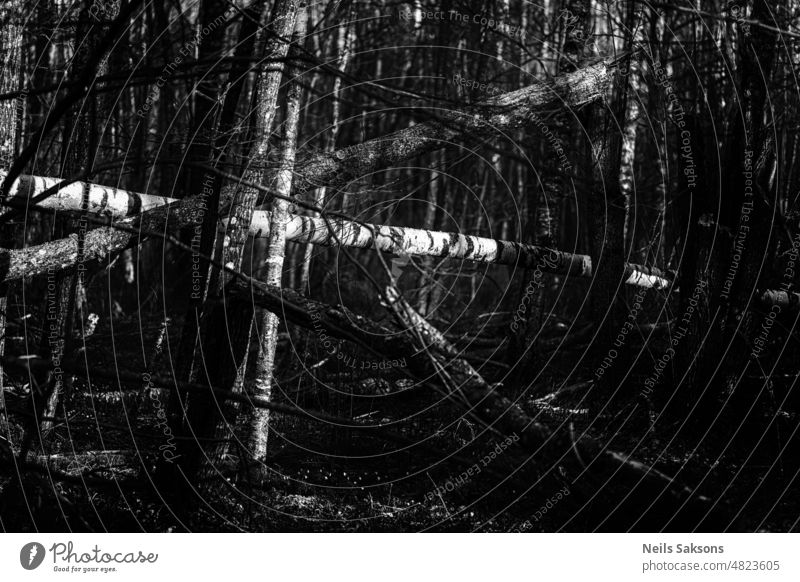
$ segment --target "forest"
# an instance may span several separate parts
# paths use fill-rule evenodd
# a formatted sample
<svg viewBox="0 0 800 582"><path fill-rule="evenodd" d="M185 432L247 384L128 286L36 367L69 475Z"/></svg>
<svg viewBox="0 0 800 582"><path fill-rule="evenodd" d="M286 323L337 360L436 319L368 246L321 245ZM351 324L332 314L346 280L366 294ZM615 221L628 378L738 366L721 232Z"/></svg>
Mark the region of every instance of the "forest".
<svg viewBox="0 0 800 582"><path fill-rule="evenodd" d="M796 0L491 0L0 0L0 530L7 532L786 532L798 530L800 453L800 264L800 3Z"/></svg>

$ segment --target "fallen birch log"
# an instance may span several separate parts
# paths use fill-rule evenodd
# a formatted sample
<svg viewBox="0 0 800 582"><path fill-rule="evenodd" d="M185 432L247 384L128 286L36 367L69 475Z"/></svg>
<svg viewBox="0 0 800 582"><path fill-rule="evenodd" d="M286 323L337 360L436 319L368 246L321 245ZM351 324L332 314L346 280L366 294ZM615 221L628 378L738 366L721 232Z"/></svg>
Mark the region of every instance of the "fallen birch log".
<svg viewBox="0 0 800 582"><path fill-rule="evenodd" d="M287 226L287 240L325 246L336 246L373 249L401 256L427 256L465 260L535 269L539 269L543 272L588 278L593 276L591 259L588 255L574 254L544 247L471 235L374 224L366 224L340 219L315 218L295 215ZM671 284L672 274L650 267L628 263L626 267L626 283L646 288L666 288ZM255 236L262 237L268 228L268 218L260 214L254 215L251 230Z"/></svg>
<svg viewBox="0 0 800 582"><path fill-rule="evenodd" d="M538 246L469 235L383 225L371 225L340 219L329 220L294 215L287 224L286 239L297 243L371 249L402 256L430 256L535 269L550 273L586 278L593 277L591 258L587 255L574 254ZM87 263L101 261L126 248L142 241L152 232L168 232L172 229L198 223L197 200L190 199L146 212L136 221L123 223L130 227L140 227L142 236L110 227L95 229L86 234L82 262ZM77 235L19 250L0 250L0 280L7 282L73 267L79 262ZM626 282L634 286L663 289L671 284L672 274L651 267L629 264L626 268ZM249 233L256 237L267 237L269 233L269 213L262 211L254 213Z"/></svg>
<svg viewBox="0 0 800 582"><path fill-rule="evenodd" d="M28 202L42 208L57 212L84 212L116 218L127 218L137 216L145 212L177 201L176 199L155 195L138 193L118 188L80 181L66 182L59 178L26 175L22 175L12 184L6 204L15 208L24 208L23 204ZM51 189L56 191L37 202L36 197ZM7 171L0 171L0 183L7 177Z"/></svg>
<svg viewBox="0 0 800 582"><path fill-rule="evenodd" d="M287 225L287 240L300 243L373 249L397 255L433 256L539 269L543 272L589 278L593 275L591 259L588 255L574 254L538 246L468 235L384 225L371 225L337 218L331 220L294 215ZM154 233L166 233L172 229L199 224L199 198L195 197L147 210L136 219L121 221L128 227L138 227L141 235L112 227L101 227L86 234L83 263L106 260L114 254L143 241ZM73 267L79 262L77 235L18 250L0 249L0 281L8 282ZM643 265L626 264L626 284L641 287L663 289L671 284L674 273ZM759 296L760 303L768 306L777 305L790 311L800 308L800 293L766 289ZM251 224L250 234L255 237L268 237L269 214L263 211L256 211Z"/></svg>

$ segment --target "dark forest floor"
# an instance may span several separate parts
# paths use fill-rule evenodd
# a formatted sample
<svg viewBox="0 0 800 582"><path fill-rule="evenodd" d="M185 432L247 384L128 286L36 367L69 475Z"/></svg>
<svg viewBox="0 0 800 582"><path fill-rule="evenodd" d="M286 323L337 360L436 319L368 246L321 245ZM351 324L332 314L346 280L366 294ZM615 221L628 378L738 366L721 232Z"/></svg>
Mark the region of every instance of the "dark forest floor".
<svg viewBox="0 0 800 582"><path fill-rule="evenodd" d="M272 415L268 479L257 489L240 480L237 490L223 489L182 523L172 512L153 476L163 439L153 403L142 390L130 389L122 395L108 391L112 386L75 379L75 395L67 405L69 423L58 423L50 437L50 451L68 459L57 468L73 476L70 482L51 482L46 474L25 473L24 497L12 485L18 478L7 472L1 482L0 517L6 531L105 531L386 531L527 532L614 530L613 524L603 523L603 494L587 509L585 493L565 490L561 479L552 474L540 478L535 462L510 446L483 468L480 461L504 439L481 431L479 426L462 418L459 410L430 394L402 395L405 380L390 372L362 372L350 380L333 370L317 370L335 377L327 389L302 378L291 384L297 392L283 394L280 400L346 417L388 421L406 416L414 420L391 425L390 429L414 441L425 440L426 446L398 452L399 445L361 433L284 415ZM735 419L727 412L712 420L657 422L643 408L630 403L612 406L592 423L584 417L571 417L572 431L586 433L714 498L723 491L733 530L792 531L800 514L796 475L800 467L797 442L790 413L774 411L775 392L765 395L748 416ZM124 341L129 330L119 326L112 354L102 330L87 348L90 365L138 370L143 360L137 341ZM519 405L554 428L564 421L541 409L540 390L517 396ZM119 450L122 457L80 464L68 462L74 452ZM25 400L25 389L12 381L5 394L9 407ZM10 441L19 442L22 430L12 415L9 426ZM482 470L464 482L457 478L472 462ZM235 478L237 465L234 449L225 477ZM104 485L80 483L80 475L106 480ZM544 384L556 384L563 369L553 365L553 376ZM281 346L284 363L291 361L290 346ZM378 391L383 398L365 397ZM453 452L459 459L446 459Z"/></svg>

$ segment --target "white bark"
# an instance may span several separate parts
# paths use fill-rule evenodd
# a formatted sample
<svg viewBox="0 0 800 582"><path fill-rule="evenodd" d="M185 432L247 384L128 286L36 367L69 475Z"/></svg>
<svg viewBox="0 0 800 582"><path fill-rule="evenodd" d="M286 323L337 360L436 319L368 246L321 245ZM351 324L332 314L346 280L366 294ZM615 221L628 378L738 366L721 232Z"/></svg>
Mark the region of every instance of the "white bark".
<svg viewBox="0 0 800 582"><path fill-rule="evenodd" d="M591 259L588 255L572 254L543 247L470 235L384 225L368 224L345 220L294 216L286 225L286 240L326 246L337 246L372 249L403 256L431 256L533 268L539 268L544 272L582 277L593 277ZM670 279L658 269L628 264L626 283L642 287L665 288L671 284ZM262 231L257 236L265 236L269 229L268 216L254 214L253 227Z"/></svg>
<svg viewBox="0 0 800 582"><path fill-rule="evenodd" d="M585 277L592 277L591 258L586 255L573 254L538 246L469 235L394 226L364 224L347 220L318 218L294 215L285 224L285 240L316 245L377 249L391 254L442 257L486 263L538 267L544 272ZM44 274L50 269L62 270L76 264L78 249L76 237L69 238L19 250L4 251L0 248L1 281L7 282ZM139 239L126 232L116 232L111 227L94 230L87 235L84 257L92 261L100 261ZM629 264L627 284L639 286L664 288L669 285L669 277L657 269ZM254 236L268 238L270 231L270 212L258 211L253 213L250 231ZM189 211L178 208L174 212L183 219Z"/></svg>
<svg viewBox="0 0 800 582"><path fill-rule="evenodd" d="M77 181L68 184L35 205L55 211L74 212L82 211L82 201L84 190L88 191L87 213L117 218L123 218L135 216L141 213L176 201L172 198L135 192L81 181ZM22 175L12 185L8 199L13 203L30 201L47 190L65 182L62 178ZM7 172L0 170L0 181L5 179Z"/></svg>
<svg viewBox="0 0 800 582"><path fill-rule="evenodd" d="M302 88L298 80L301 69L294 67L288 72L291 80L287 101L284 142L276 178L276 196L272 202L269 229L269 242L267 250L265 283L280 287L285 256L286 226L290 219L288 198L292 190L302 96ZM256 376L251 394L256 397L269 399L272 388L279 319L276 313L265 311L262 322L262 334L256 366ZM262 460L267 454L269 410L254 408L249 419L247 450L254 459ZM292 41L295 46L302 46L306 35L307 11L305 1L301 0L298 6L297 18Z"/></svg>

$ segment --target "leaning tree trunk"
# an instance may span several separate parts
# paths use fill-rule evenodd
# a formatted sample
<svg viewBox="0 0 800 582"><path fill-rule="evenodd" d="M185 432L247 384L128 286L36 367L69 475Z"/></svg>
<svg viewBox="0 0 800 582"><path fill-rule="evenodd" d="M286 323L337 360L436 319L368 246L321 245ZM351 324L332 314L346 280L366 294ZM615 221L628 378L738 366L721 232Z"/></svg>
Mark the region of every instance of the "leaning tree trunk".
<svg viewBox="0 0 800 582"><path fill-rule="evenodd" d="M290 74L291 84L288 92L283 150L280 157L275 189L277 196L272 200L269 239L266 256L266 284L281 286L286 240L286 225L289 219L289 203L288 198L291 193L296 154L302 94L302 88L299 82L300 68L292 67ZM262 315L260 345L252 394L257 397L269 399L274 381L275 355L277 344L278 315L274 312L264 311ZM251 412L248 424L247 446L249 455L258 462L262 462L267 454L269 410L255 408ZM301 0L293 40L295 46L301 46L305 39L307 18L305 2Z"/></svg>
<svg viewBox="0 0 800 582"><path fill-rule="evenodd" d="M549 81L539 82L521 89L492 97L462 110L441 112L439 120L420 123L368 141L334 151L310 156L296 166L294 190L298 196L321 186L336 187L391 166L395 166L416 156L443 148L463 137L487 134L498 135L522 128L538 118L538 114L553 108L576 108L597 100L607 92L615 69L610 63L600 62ZM131 216L130 208L151 208L174 201L168 198L128 192L103 186L94 186L90 193L90 208L94 207L96 212L111 213L114 217ZM27 209L26 198L43 194L43 190L52 186L58 180L14 174L13 187L8 190L23 198L13 205L16 210ZM63 195L51 195L35 202L43 207L66 210L82 210L82 184L65 187ZM188 192L189 196L204 196L202 188ZM203 212L204 219L209 213Z"/></svg>

